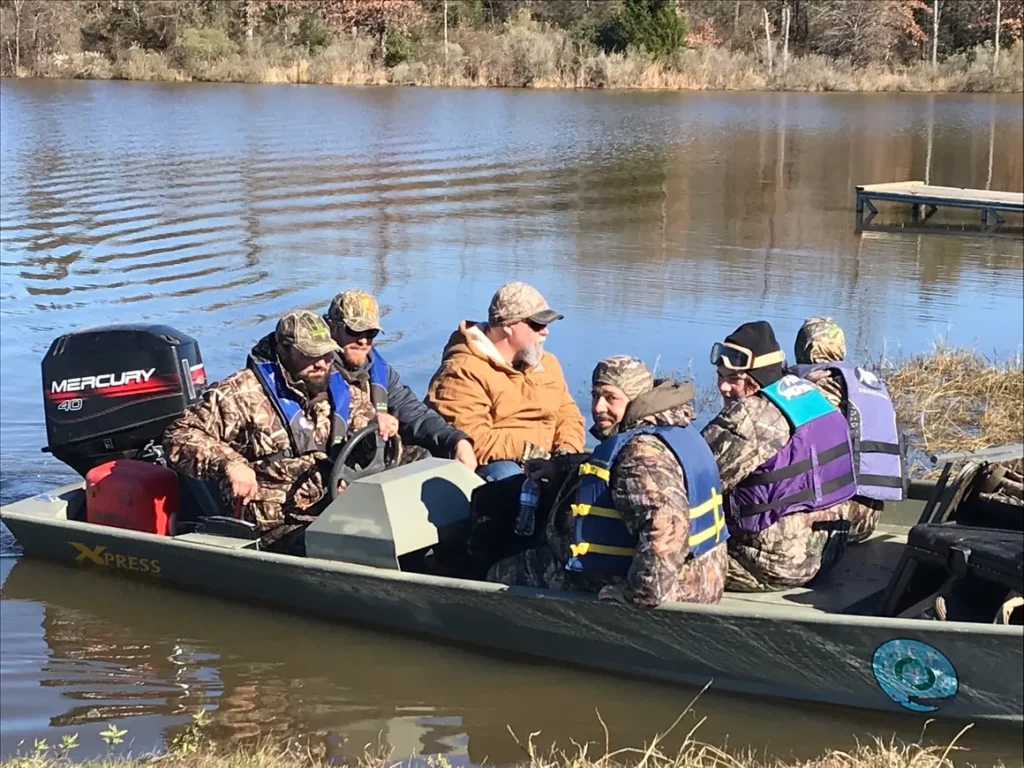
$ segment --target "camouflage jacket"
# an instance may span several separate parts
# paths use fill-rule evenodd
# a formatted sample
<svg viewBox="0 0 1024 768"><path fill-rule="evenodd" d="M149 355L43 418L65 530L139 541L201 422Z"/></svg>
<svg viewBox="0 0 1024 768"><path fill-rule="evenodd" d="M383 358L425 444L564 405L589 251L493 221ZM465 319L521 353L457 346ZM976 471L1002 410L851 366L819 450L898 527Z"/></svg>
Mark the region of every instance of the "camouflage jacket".
<svg viewBox="0 0 1024 768"><path fill-rule="evenodd" d="M726 561L726 551L724 543L699 559L689 560L689 505L682 466L665 443L654 435L640 435L625 443L611 468L610 488L613 504L631 533L639 539L630 569L624 579L597 578L591 589L610 583L622 583L626 600L640 607L654 607L666 601L712 603L719 602L724 589ZM636 398L622 426L623 431L647 424L687 426L694 418L689 392L679 397L670 382L662 382L651 392ZM561 562L567 562L570 518L556 510L549 518L548 540ZM594 578L583 576L582 580L594 582Z"/></svg>
<svg viewBox="0 0 1024 768"><path fill-rule="evenodd" d="M785 516L767 529L756 534L730 532L728 546L730 557L728 580L728 590L754 591L784 588L805 584L818 573L822 563L822 553L831 535L839 530L834 523L846 519L848 501L828 509ZM723 492L728 493L766 461L774 457L790 438L791 429L783 413L765 397L755 396L727 403L702 432L718 463Z"/></svg>
<svg viewBox="0 0 1024 768"><path fill-rule="evenodd" d="M229 509L232 505L230 489L225 477L226 468L235 463L245 462L255 471L259 488L255 499L242 509L243 518L255 522L262 534L288 523L307 523L310 517L301 513L317 504L325 495L325 453L315 452L292 458L282 458L279 454L290 447L290 435L255 374L250 369L244 369L209 387L200 400L169 426L164 435L164 449L169 465L183 474L203 480L221 480L222 497ZM298 402L302 403L305 417L312 424L316 441L326 445L331 425L330 403L325 394L309 400L293 387L289 387ZM350 384L352 398L349 433L366 426L375 413L367 389Z"/></svg>

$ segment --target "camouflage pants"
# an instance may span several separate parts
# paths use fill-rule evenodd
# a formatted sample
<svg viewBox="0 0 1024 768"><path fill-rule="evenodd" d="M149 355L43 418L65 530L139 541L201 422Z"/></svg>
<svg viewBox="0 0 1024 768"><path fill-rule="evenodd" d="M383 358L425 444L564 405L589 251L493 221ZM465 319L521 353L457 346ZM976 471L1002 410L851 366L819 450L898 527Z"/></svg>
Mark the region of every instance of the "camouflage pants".
<svg viewBox="0 0 1024 768"><path fill-rule="evenodd" d="M726 591L741 592L763 592L780 591L805 585L817 576L826 573L839 561L845 549L849 524L845 517L845 504L826 510L788 515L763 531L753 534L739 532L731 534L728 543L729 558Z"/></svg>
<svg viewBox="0 0 1024 768"><path fill-rule="evenodd" d="M873 533L882 513L884 506L884 502L877 500L858 496L847 503L850 527L848 544L858 544L867 540Z"/></svg>
<svg viewBox="0 0 1024 768"><path fill-rule="evenodd" d="M541 546L501 560L491 566L487 574L487 581L505 584L509 586L517 586L577 592L598 592L603 586L614 583L621 583L621 578L609 577L594 577L567 571L564 564L549 546Z"/></svg>

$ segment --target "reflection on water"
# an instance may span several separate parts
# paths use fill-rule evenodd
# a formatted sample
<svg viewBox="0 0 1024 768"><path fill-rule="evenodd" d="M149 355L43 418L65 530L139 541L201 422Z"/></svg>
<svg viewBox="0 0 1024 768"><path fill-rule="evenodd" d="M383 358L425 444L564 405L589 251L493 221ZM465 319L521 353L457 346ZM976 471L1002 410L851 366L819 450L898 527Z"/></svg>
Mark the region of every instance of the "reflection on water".
<svg viewBox="0 0 1024 768"><path fill-rule="evenodd" d="M506 726L522 737L541 729L540 743L587 739L604 744L595 708L613 731L613 746L638 745L672 723L694 695L693 690L616 678L609 680L591 672L506 659L334 625L123 580L106 574L31 561L0 559L3 584L0 672L3 676L3 705L0 753L10 755L21 739L80 732L84 752L104 750L97 734L108 721L128 729L138 751L170 740L200 707L212 708L211 737L226 741L265 738L311 740L336 757L360 755L365 744L384 742L400 755L445 754L455 762L510 761L521 756ZM680 727L685 734L702 715L710 718L700 732L707 739L784 755L812 755L826 747L851 747L857 735L898 733L906 739L917 737L922 721L913 717L851 712L835 708L776 704L706 693ZM983 730L967 739L973 758L1016 754L1014 735ZM958 728L942 725L929 730L936 741L951 738Z"/></svg>
<svg viewBox="0 0 1024 768"><path fill-rule="evenodd" d="M1024 190L1024 121L1018 96L580 93L3 81L0 87L0 502L21 498L68 479L71 472L44 454L39 362L53 338L66 330L109 322L167 322L198 338L213 378L240 367L251 344L290 308L324 309L334 292L357 285L378 294L384 315L383 350L421 395L450 332L462 318L481 318L495 286L514 277L534 283L565 316L549 338L575 393L583 396L594 360L612 352L638 354L663 371L691 369L706 382L708 345L746 319L769 318L787 348L804 316L828 312L844 324L852 354L922 349L938 334L1000 354L1018 349L1024 336L1024 251L1018 229L1001 238L854 231L854 185L907 179L1015 191ZM594 705L625 740L639 741L671 723L693 692L505 661L159 592L33 564L0 557L3 568L2 752L9 755L20 739L83 728L97 751L99 724L118 717L143 749L155 745L200 705L213 705L219 735L317 734L338 750L359 749L381 732L401 750L511 759L518 754L504 726L553 737L602 739ZM708 738L807 754L874 730L917 735L919 721L709 696L701 700ZM977 226L973 214L941 211L934 223ZM903 219L884 208L879 223L899 226ZM15 551L4 530L1 551Z"/></svg>

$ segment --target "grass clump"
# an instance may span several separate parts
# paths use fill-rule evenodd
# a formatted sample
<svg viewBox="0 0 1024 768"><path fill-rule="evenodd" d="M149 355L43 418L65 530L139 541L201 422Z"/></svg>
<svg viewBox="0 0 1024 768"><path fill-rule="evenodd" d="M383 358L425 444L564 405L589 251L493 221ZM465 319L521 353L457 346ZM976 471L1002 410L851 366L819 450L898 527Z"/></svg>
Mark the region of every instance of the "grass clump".
<svg viewBox="0 0 1024 768"><path fill-rule="evenodd" d="M656 735L648 745L612 750L610 731L597 714L605 735L602 753L598 744L573 742L573 749L539 748L533 740L540 732L530 734L524 744L510 728L509 733L524 755L510 764L524 768L957 768L952 755L960 750L956 742L972 725L965 726L947 746L927 746L875 739L869 744L860 744L852 751L829 750L814 759L785 761L759 758L750 753L734 753L694 738L706 718L699 719L676 750L666 748L666 739L692 710L696 697L665 732ZM192 722L173 738L165 754L115 755L112 748L123 743L128 731L110 723L100 736L108 747L108 756L73 763L69 754L78 747L78 734L65 735L59 744L51 747L43 740L36 740L32 753L20 755L1 764L7 768L203 768L338 768L339 764L353 768L402 768L415 756L404 756L380 745L366 745L361 755L348 758L327 757L325 746L308 747L292 741L286 744L220 745L207 738L206 730L211 721L205 709L193 714ZM442 756L429 756L422 760L431 768L447 768L451 764Z"/></svg>
<svg viewBox="0 0 1024 768"><path fill-rule="evenodd" d="M896 410L897 419L906 431L910 447L921 453L934 454L952 451L971 451L1001 445L1019 443L1024 439L1024 357L1019 353L1003 360L991 360L975 349L951 346L939 341L927 352L891 360L883 359L875 366L886 382Z"/></svg>

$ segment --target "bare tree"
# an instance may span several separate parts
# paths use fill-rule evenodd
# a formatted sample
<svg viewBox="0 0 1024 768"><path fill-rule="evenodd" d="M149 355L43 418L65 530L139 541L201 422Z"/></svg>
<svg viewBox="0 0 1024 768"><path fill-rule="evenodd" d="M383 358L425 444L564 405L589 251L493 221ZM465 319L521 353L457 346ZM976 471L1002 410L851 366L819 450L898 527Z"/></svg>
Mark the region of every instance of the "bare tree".
<svg viewBox="0 0 1024 768"><path fill-rule="evenodd" d="M782 15L783 21L783 63L782 67L783 75L785 75L788 69L789 47L789 38L790 30L791 12L788 4L783 7Z"/></svg>
<svg viewBox="0 0 1024 768"><path fill-rule="evenodd" d="M914 16L915 11L929 9L919 0L876 0L870 3L859 0L832 0L813 4L808 11L808 28L811 50L835 58L849 57L855 65L860 66L876 60L889 61L894 58L901 58L928 40L928 35L918 26Z"/></svg>
<svg viewBox="0 0 1024 768"><path fill-rule="evenodd" d="M1001 7L1002 5L1001 0L996 0L996 15L994 39L994 48L993 69L994 71L998 63L1000 48Z"/></svg>
<svg viewBox="0 0 1024 768"><path fill-rule="evenodd" d="M21 30L23 13L26 0L13 0L11 5L14 13L15 21L14 45L15 49L15 54L13 72L15 78L20 77L21 65Z"/></svg>
<svg viewBox="0 0 1024 768"><path fill-rule="evenodd" d="M765 34L766 38L766 50L768 62L768 67L769 75L772 75L773 71L773 47L771 37L769 14L767 8L762 8Z"/></svg>
<svg viewBox="0 0 1024 768"><path fill-rule="evenodd" d="M933 22L932 45L932 66L933 72L937 67L937 60L938 40L941 6L940 0L933 0Z"/></svg>

